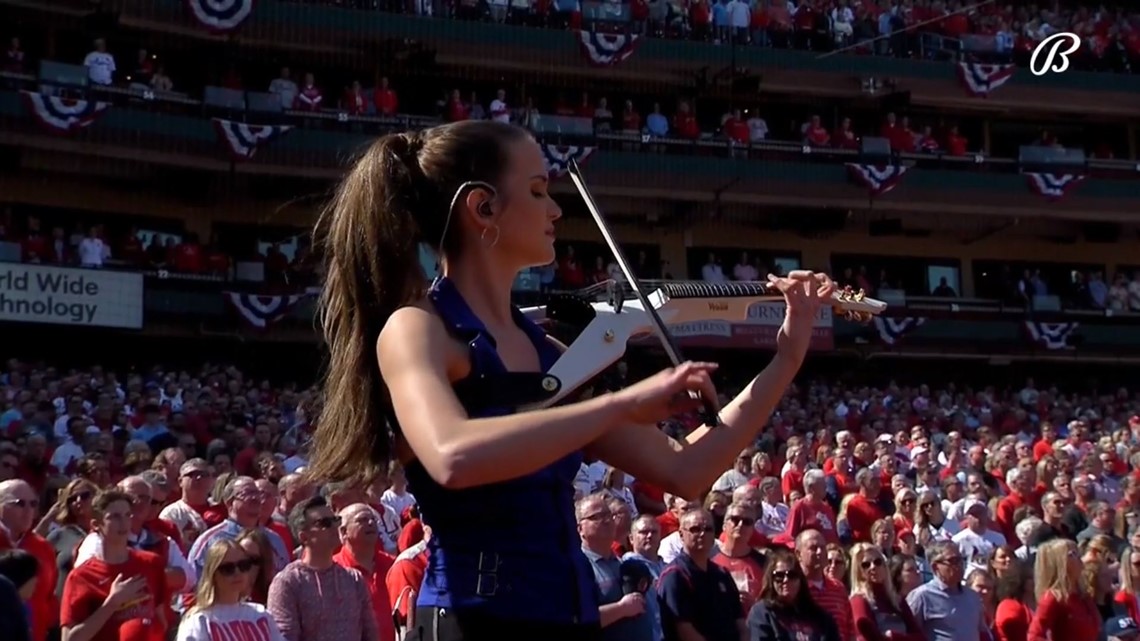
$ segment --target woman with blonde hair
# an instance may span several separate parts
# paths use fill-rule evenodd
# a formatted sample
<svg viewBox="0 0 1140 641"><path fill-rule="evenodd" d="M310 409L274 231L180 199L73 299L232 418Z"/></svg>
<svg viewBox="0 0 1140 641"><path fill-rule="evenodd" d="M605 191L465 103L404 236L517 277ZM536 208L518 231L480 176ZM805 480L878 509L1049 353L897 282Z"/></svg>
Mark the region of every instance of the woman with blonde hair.
<svg viewBox="0 0 1140 641"><path fill-rule="evenodd" d="M177 632L176 641L212 641L216 639L244 639L248 637L247 630L257 630L260 638L266 641L285 641L273 618L262 605L246 601L251 587L251 575L255 564L236 541L219 539L212 543L206 553L203 568L197 588L195 604L182 619Z"/></svg>
<svg viewBox="0 0 1140 641"><path fill-rule="evenodd" d="M897 491L894 498L895 510L893 519L894 523L895 531L900 531L905 530L914 531L916 517L918 494L913 490L908 487Z"/></svg>
<svg viewBox="0 0 1140 641"><path fill-rule="evenodd" d="M1085 594L1080 585L1082 565L1076 544L1067 539L1053 539L1041 545L1038 550L1034 573L1036 584L1037 609L1030 623L1026 641L1045 641L1054 640L1075 641L1097 641L1101 628L1101 618L1093 600Z"/></svg>
<svg viewBox="0 0 1140 641"><path fill-rule="evenodd" d="M1140 552L1128 546L1121 553L1119 573L1120 588L1115 592L1114 601L1117 607L1125 612L1135 621L1140 621Z"/></svg>
<svg viewBox="0 0 1140 641"><path fill-rule="evenodd" d="M858 641L925 641L925 635L905 600L899 597L893 585L886 557L878 546L868 543L858 543L852 549L851 580L851 594L850 601Z"/></svg>
<svg viewBox="0 0 1140 641"><path fill-rule="evenodd" d="M1082 590L1095 604L1103 622L1115 615L1113 584L1118 569L1116 565L1097 560L1092 562L1085 563L1082 572L1080 581Z"/></svg>
<svg viewBox="0 0 1140 641"><path fill-rule="evenodd" d="M56 595L61 598L65 581L73 566L76 551L89 532L92 515L92 500L99 488L88 480L78 478L69 482L59 493L55 502L41 523L50 521L51 531L43 535L52 546L56 554L56 563L59 573Z"/></svg>
<svg viewBox="0 0 1140 641"><path fill-rule="evenodd" d="M235 540L255 566L250 577L251 583L248 598L255 603L266 605L269 587L276 574L276 558L272 544L263 528L250 528L242 531Z"/></svg>
<svg viewBox="0 0 1140 641"><path fill-rule="evenodd" d="M893 555L896 537L896 527L897 521L890 518L882 518L873 523L871 529L871 543L879 547L885 557L889 558Z"/></svg>

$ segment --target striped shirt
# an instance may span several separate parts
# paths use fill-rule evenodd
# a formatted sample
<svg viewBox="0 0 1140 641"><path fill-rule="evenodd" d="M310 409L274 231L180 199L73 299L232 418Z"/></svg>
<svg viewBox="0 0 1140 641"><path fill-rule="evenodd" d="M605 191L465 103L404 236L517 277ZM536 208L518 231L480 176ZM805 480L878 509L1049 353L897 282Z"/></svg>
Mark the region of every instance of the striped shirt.
<svg viewBox="0 0 1140 641"><path fill-rule="evenodd" d="M228 518L222 522L208 529L196 539L188 555L188 560L195 570L196 576L201 576L207 552L215 540L235 540L246 529L232 519ZM269 528L259 527L267 537L274 550L275 561L277 571L281 571L289 562L290 554L281 538Z"/></svg>
<svg viewBox="0 0 1140 641"><path fill-rule="evenodd" d="M847 590L842 584L832 579L824 577L822 582L808 580L810 594L815 601L823 610L831 615L837 626L842 641L854 641L856 637L852 611Z"/></svg>

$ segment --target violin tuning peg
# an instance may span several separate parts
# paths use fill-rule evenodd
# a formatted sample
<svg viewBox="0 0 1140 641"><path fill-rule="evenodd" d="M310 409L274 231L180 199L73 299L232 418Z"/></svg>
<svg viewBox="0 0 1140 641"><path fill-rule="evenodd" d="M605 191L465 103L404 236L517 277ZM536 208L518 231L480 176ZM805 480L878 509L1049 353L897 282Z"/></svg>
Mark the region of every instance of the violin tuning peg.
<svg viewBox="0 0 1140 641"><path fill-rule="evenodd" d="M865 293L863 289L859 289L857 293L855 294L854 299L857 303L863 300L865 296Z"/></svg>

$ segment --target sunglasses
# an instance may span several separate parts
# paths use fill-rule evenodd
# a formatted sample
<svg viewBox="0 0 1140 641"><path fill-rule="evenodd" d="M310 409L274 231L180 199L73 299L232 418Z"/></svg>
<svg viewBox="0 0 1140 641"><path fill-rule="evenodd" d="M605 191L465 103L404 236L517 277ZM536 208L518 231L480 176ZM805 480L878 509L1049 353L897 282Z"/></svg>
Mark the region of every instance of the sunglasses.
<svg viewBox="0 0 1140 641"><path fill-rule="evenodd" d="M89 491L84 491L75 494L70 497L71 502L82 502L90 499L95 495Z"/></svg>
<svg viewBox="0 0 1140 641"><path fill-rule="evenodd" d="M832 558L827 560L826 565L833 567L844 566L847 564L843 558Z"/></svg>
<svg viewBox="0 0 1140 641"><path fill-rule="evenodd" d="M40 504L38 499L15 499L6 502L5 505L11 505L22 508L38 509Z"/></svg>
<svg viewBox="0 0 1140 641"><path fill-rule="evenodd" d="M312 522L312 526L318 529L325 530L335 527L340 523L340 516L329 516L317 519Z"/></svg>
<svg viewBox="0 0 1140 641"><path fill-rule="evenodd" d="M199 480L208 476L207 472L199 470L190 471L183 475L183 478L188 478L192 480Z"/></svg>
<svg viewBox="0 0 1140 641"><path fill-rule="evenodd" d="M736 525L741 526L753 526L755 523L755 519L748 517L744 516L732 515L726 516L726 520Z"/></svg>
<svg viewBox="0 0 1140 641"><path fill-rule="evenodd" d="M885 561L883 557L878 557L861 562L861 567L865 570L869 570L867 569L882 567Z"/></svg>
<svg viewBox="0 0 1140 641"><path fill-rule="evenodd" d="M787 582L800 579L800 573L795 571L774 571L772 575L773 582L780 583Z"/></svg>
<svg viewBox="0 0 1140 641"><path fill-rule="evenodd" d="M685 529L687 532L694 535L708 534L713 532L713 527L705 525L706 526L693 526Z"/></svg>
<svg viewBox="0 0 1140 641"><path fill-rule="evenodd" d="M236 562L228 562L220 564L217 569L217 573L227 577L231 577L238 573L246 573L256 567L256 563L250 559L246 559Z"/></svg>

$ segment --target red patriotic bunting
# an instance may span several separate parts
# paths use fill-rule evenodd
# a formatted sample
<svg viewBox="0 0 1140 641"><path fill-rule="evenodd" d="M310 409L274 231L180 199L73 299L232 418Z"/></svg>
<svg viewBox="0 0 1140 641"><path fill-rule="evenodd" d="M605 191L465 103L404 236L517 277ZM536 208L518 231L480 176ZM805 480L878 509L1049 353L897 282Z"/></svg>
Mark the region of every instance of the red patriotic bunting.
<svg viewBox="0 0 1140 641"><path fill-rule="evenodd" d="M293 126L279 125L253 125L229 120L214 118L213 123L218 137L228 148L234 160L247 160L253 158L258 148L270 142L291 130Z"/></svg>
<svg viewBox="0 0 1140 641"><path fill-rule="evenodd" d="M984 64L969 62L962 62L957 64L957 73L959 80L967 92L974 97L986 97L991 92L1001 87L1012 78L1016 67L1010 64Z"/></svg>
<svg viewBox="0 0 1140 641"><path fill-rule="evenodd" d="M1070 340L1074 335L1079 326L1079 322L1047 322L1025 321L1025 328L1031 342L1039 344L1049 350L1074 349L1070 344Z"/></svg>
<svg viewBox="0 0 1140 641"><path fill-rule="evenodd" d="M630 34L615 34L601 33L584 30L577 31L580 50L585 57L593 66L612 66L624 61L632 55L639 41L639 36Z"/></svg>
<svg viewBox="0 0 1140 641"><path fill-rule="evenodd" d="M254 0L186 0L187 7L194 19L206 29L214 33L226 33L239 27L252 13Z"/></svg>
<svg viewBox="0 0 1140 641"><path fill-rule="evenodd" d="M82 99L70 99L47 95L31 91L21 91L23 102L35 120L48 131L55 134L69 135L91 126L108 108L111 103Z"/></svg>
<svg viewBox="0 0 1140 641"><path fill-rule="evenodd" d="M258 329L265 329L280 320L290 312L304 296L298 295L263 296L236 292L223 292L225 298L245 321L251 326Z"/></svg>
<svg viewBox="0 0 1140 641"><path fill-rule="evenodd" d="M1077 174L1042 172L1027 172L1025 175L1030 189L1052 201L1058 200L1062 198L1078 185L1085 180L1085 176Z"/></svg>
<svg viewBox="0 0 1140 641"><path fill-rule="evenodd" d="M926 321L926 317L902 317L896 318L875 316L873 322L881 341L888 345L894 345L901 341L904 337L922 326Z"/></svg>
<svg viewBox="0 0 1140 641"><path fill-rule="evenodd" d="M908 168L900 165L875 165L855 163L847 163L848 174L854 182L867 188L871 197L880 196L887 193L896 187Z"/></svg>
<svg viewBox="0 0 1140 641"><path fill-rule="evenodd" d="M551 178L558 178L566 173L571 160L576 161L579 165L584 164L597 148L590 146L567 146L552 144L542 144L540 146L546 161L548 173Z"/></svg>

